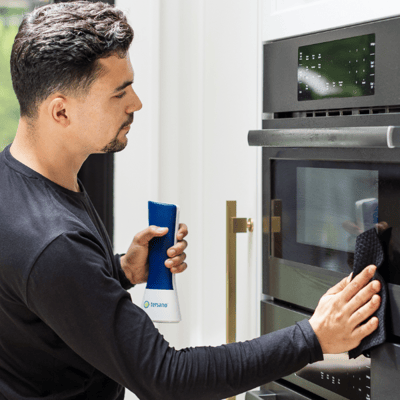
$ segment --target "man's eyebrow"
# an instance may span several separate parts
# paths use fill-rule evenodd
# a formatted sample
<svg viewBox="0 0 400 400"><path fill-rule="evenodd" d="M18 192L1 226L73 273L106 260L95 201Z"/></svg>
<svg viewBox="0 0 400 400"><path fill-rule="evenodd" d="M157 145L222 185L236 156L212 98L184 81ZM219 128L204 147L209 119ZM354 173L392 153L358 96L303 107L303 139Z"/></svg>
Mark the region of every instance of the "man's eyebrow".
<svg viewBox="0 0 400 400"><path fill-rule="evenodd" d="M132 85L133 84L133 80L129 80L131 81L126 81L115 89L113 93L115 93L122 90L128 86Z"/></svg>

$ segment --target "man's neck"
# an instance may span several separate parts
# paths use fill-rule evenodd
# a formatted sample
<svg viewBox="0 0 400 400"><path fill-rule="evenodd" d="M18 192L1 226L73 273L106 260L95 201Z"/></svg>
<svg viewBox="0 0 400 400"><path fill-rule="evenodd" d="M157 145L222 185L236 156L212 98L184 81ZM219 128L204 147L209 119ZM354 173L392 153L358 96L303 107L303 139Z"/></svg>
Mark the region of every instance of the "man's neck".
<svg viewBox="0 0 400 400"><path fill-rule="evenodd" d="M87 157L83 156L79 157L71 153L67 147L62 145L62 143L56 140L52 140L52 136L41 135L28 129L26 123L20 121L16 136L11 146L10 150L11 154L14 158L38 173L61 186L72 191L79 192L80 190L77 179L77 175L81 166Z"/></svg>

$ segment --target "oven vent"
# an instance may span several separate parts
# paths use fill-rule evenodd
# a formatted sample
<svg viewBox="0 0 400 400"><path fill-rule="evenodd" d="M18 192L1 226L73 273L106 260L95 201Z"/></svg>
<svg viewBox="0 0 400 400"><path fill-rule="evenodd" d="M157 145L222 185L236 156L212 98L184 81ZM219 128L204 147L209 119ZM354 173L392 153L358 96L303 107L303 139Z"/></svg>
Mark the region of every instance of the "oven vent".
<svg viewBox="0 0 400 400"><path fill-rule="evenodd" d="M399 106L379 107L363 108L323 110L316 110L289 112L267 113L263 113L263 119L277 119L300 118L310 118L331 117L335 117L357 115L362 115L390 113L392 114L396 113L400 113L400 104Z"/></svg>

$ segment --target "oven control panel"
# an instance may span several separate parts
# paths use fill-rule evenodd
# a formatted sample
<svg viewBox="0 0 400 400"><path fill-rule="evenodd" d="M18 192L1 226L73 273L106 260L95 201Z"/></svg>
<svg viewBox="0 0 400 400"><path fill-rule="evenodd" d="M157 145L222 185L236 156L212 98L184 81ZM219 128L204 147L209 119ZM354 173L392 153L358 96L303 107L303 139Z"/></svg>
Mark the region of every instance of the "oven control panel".
<svg viewBox="0 0 400 400"><path fill-rule="evenodd" d="M375 21L271 41L264 43L263 68L263 114L264 128L327 127L337 126L338 117L329 123L322 118L311 118L312 116L321 117L320 112L341 112L325 116L342 116L363 115L372 108L371 114L398 113L395 109L389 110L384 107L399 107L398 88L400 84L399 66L400 62L400 53L393 44L397 43L400 32L400 14L392 17ZM376 122L371 124L373 116L357 118L353 123L350 119L339 126L360 126L360 121L371 120L361 126L370 126L395 125L392 115L388 118L379 115ZM390 121L381 122L386 119Z"/></svg>
<svg viewBox="0 0 400 400"><path fill-rule="evenodd" d="M370 375L371 360L361 355L356 359L349 359L348 354L326 354L323 361L308 365L304 368L296 373L297 376L340 395L350 400L371 400L371 373Z"/></svg>
<svg viewBox="0 0 400 400"><path fill-rule="evenodd" d="M322 99L337 97L341 98L346 97L353 97L373 95L375 86L375 34L369 34L360 36L299 47L298 54L298 101Z"/></svg>

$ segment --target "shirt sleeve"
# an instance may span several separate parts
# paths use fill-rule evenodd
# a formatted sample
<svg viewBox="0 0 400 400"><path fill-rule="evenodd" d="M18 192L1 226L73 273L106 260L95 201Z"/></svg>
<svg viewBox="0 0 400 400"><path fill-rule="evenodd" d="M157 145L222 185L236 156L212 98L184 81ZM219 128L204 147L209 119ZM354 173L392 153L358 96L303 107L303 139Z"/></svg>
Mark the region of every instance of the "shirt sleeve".
<svg viewBox="0 0 400 400"><path fill-rule="evenodd" d="M60 235L43 251L32 269L27 286L27 300L29 308L34 312L78 355L91 365L136 394L140 399L215 400L232 396L294 372L308 364L322 359L322 353L317 339L308 321L303 321L291 327L248 341L214 347L204 347L188 348L177 351L165 341L145 312L131 302L130 295L112 275L112 270L101 247L89 237L78 233Z"/></svg>
<svg viewBox="0 0 400 400"><path fill-rule="evenodd" d="M121 264L120 259L124 254L116 254L115 256L114 254L115 261L118 267L118 272L119 280L122 286L125 290L128 290L135 286L136 285L132 284L126 276L124 272L121 267Z"/></svg>

